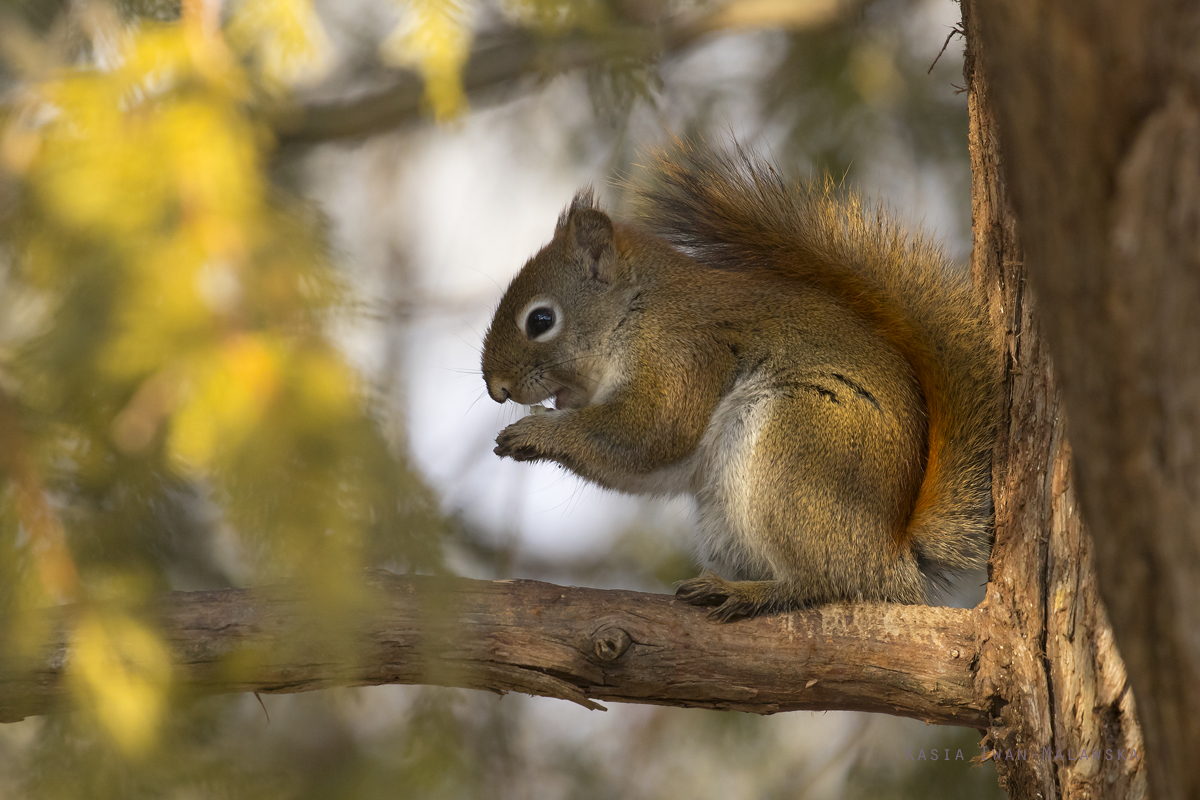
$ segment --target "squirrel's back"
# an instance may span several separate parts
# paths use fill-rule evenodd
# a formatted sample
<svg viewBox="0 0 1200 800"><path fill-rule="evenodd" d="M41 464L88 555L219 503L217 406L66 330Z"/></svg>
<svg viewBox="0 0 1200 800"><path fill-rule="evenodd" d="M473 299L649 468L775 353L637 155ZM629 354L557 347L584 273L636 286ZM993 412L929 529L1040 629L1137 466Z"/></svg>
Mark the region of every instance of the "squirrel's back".
<svg viewBox="0 0 1200 800"><path fill-rule="evenodd" d="M928 422L924 475L909 519L896 545L912 547L924 575L941 583L947 574L983 564L990 550L991 512L990 471L998 389L998 343L979 296L965 273L953 267L936 247L921 237L910 237L879 210L868 210L855 194L837 195L831 182L807 183L784 179L770 163L740 148L731 153L718 153L690 143L681 143L652 162L646 188L641 190L640 221L705 266L803 282L824 289L877 328L914 368L924 399Z"/></svg>

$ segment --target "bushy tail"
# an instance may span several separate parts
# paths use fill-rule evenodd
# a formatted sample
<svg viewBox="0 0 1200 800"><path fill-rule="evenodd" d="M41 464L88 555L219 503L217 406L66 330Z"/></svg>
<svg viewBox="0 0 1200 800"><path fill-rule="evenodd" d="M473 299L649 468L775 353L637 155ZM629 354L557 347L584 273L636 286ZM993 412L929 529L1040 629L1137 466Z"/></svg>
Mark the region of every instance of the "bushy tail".
<svg viewBox="0 0 1200 800"><path fill-rule="evenodd" d="M965 272L952 266L939 249L923 237L910 237L879 209L866 208L858 195L836 192L832 182L810 183L786 180L768 161L740 147L729 153L719 153L695 144L678 141L671 150L655 155L645 187L640 190L642 223L708 266L720 269L769 273L824 288L876 325L912 365L926 400L928 416L928 455L924 478L902 538L912 543L924 573L941 584L947 573L981 565L990 551L991 515L990 473L998 391L998 339Z"/></svg>

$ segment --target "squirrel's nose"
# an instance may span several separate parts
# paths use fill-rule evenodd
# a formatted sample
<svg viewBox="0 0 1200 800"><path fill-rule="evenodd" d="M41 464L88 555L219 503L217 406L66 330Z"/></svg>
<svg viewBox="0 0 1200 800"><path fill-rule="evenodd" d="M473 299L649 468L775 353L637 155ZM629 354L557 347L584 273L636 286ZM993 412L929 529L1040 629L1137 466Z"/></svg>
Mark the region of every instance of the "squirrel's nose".
<svg viewBox="0 0 1200 800"><path fill-rule="evenodd" d="M489 396L498 403L505 403L511 396L507 381L498 380L498 381L490 381L487 383Z"/></svg>

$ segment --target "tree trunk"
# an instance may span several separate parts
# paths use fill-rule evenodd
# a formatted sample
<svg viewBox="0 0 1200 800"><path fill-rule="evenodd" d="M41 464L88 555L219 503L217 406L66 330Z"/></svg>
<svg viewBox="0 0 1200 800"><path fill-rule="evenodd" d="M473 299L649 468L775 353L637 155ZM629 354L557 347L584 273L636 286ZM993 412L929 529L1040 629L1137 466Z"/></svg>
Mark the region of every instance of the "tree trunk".
<svg viewBox="0 0 1200 800"><path fill-rule="evenodd" d="M1047 309L1045 317L1072 422L1071 438L1076 449L1081 503L1096 543L1095 556L1100 585L1144 720L1151 787L1163 799L1200 796L1200 648L1200 369L1200 5L1162 0L1000 0L980 6L985 71L992 83L1007 158L1007 173L1028 251L1029 273Z"/></svg>
<svg viewBox="0 0 1200 800"><path fill-rule="evenodd" d="M998 138L989 76L978 67L991 39L982 36L977 0L963 1L973 186L973 275L988 293L994 321L1005 330L1005 391L995 459L996 542L979 638L978 701L994 713L985 741L994 750L1002 784L1013 798L1140 798L1146 794L1141 735L1122 660L1113 643L1112 630L1097 591L1091 543L1076 507L1071 450L1066 438L1066 421L1051 359L1042 334L1043 315L1026 280L1026 265L1004 178L1005 155Z"/></svg>

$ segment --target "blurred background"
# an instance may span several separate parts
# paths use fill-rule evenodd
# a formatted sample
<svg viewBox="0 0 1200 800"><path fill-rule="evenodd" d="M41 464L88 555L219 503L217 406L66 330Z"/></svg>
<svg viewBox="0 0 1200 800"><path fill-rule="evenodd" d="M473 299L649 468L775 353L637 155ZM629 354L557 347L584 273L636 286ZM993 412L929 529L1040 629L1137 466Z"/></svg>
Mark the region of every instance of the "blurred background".
<svg viewBox="0 0 1200 800"><path fill-rule="evenodd" d="M219 0L99 2L10 0L0 3L0 618L0 675L28 670L45 638L37 608L78 602L66 712L0 726L0 797L27 798L651 798L1002 797L991 765L977 766L977 734L879 715L790 713L773 717L611 704L604 714L554 700L427 687L388 686L287 695L192 697L172 682L170 659L150 613L156 593L299 580L312 590L306 640L338 647L345 620L365 604L362 567L665 592L697 570L689 546L690 504L627 499L586 484L554 466L504 463L490 453L496 433L526 411L489 401L478 370L482 336L507 281L551 235L556 217L576 189L590 183L615 216L629 207L624 180L637 181L639 154L674 134L747 142L798 175L828 174L884 202L898 218L936 233L960 262L970 253L969 174L958 6L950 0L733 0L726 2L603 0ZM946 602L973 605L983 595L978 575Z"/></svg>

